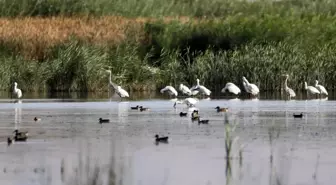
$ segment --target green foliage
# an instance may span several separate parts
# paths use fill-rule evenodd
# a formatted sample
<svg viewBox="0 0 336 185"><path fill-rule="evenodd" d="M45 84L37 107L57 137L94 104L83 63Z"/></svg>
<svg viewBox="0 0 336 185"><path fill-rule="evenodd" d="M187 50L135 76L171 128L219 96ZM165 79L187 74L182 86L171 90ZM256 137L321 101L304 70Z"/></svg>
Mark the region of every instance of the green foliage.
<svg viewBox="0 0 336 185"><path fill-rule="evenodd" d="M54 16L61 15L65 16L82 14L105 15L141 16L161 17L162 16L181 16L204 17L210 18L213 17L225 17L233 15L251 16L254 15L267 15L269 14L283 16L293 15L298 16L302 16L318 14L329 15L334 15L336 11L336 2L329 0L283 0L279 1L271 0L210 0L206 2L198 0L169 0L165 1L157 0L2 0L0 3L0 16Z"/></svg>
<svg viewBox="0 0 336 185"><path fill-rule="evenodd" d="M328 89L334 89L336 62L335 48L336 38L336 1L324 0L284 0L280 1L262 0L253 1L231 0L211 0L206 2L197 0L170 0L166 1L156 0L145 1L141 0L112 0L64 0L60 1L52 0L2 0L0 4L0 16L52 16L61 15L65 16L83 14L106 15L141 16L152 16L158 18L157 22L152 21L145 24L144 29L145 37L143 42L135 42L132 35L116 48L108 46L98 46L91 43L84 43L74 39L51 48L50 53L43 62L31 61L26 61L13 49L14 43L0 43L1 64L0 73L0 89L9 89L12 85L13 81L17 81L22 89L31 90L76 90L89 91L107 89L108 76L105 69L111 69L113 74L113 80L124 87L142 89L137 86L151 86L156 85L160 87L170 84L176 87L181 83L192 86L198 77L201 82L212 90L219 90L229 81L235 83L242 88L242 76L246 77L250 82L258 85L261 90L279 90L284 79L280 76L286 73L290 75L288 85L295 90L302 89L304 80L311 84L316 78ZM174 21L169 23L165 20L164 16L187 16L191 17L189 22Z"/></svg>
<svg viewBox="0 0 336 185"><path fill-rule="evenodd" d="M108 76L106 69L111 68L115 82L127 89L133 85L138 83L143 84L150 83L151 79L155 80L155 73L153 73L150 67L146 64L146 60L140 60L135 53L138 47L120 46L116 48L107 48L90 46L75 39L72 39L61 45L52 48L52 55L46 62L27 61L20 57L4 57L0 58L2 66L0 69L0 78L3 79L0 84L0 89L11 89L14 81L18 82L20 88L24 90L37 90L60 91L85 91L107 90Z"/></svg>

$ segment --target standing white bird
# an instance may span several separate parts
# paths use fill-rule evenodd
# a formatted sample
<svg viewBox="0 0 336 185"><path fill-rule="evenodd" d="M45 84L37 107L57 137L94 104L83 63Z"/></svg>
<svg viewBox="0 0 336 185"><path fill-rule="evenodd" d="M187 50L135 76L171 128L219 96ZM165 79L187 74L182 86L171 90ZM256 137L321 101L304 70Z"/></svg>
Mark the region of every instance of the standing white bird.
<svg viewBox="0 0 336 185"><path fill-rule="evenodd" d="M109 73L109 83L110 87L112 87L114 89L115 93L119 95L120 98L126 97L130 97L129 96L128 92L119 86L112 82L112 74L111 70L107 70L105 71Z"/></svg>
<svg viewBox="0 0 336 185"><path fill-rule="evenodd" d="M182 84L180 84L179 89L182 93L187 95L191 95L191 93L190 89L186 86Z"/></svg>
<svg viewBox="0 0 336 185"><path fill-rule="evenodd" d="M243 83L246 91L251 94L255 96L258 94L259 94L259 88L254 84L249 83L247 79L243 76Z"/></svg>
<svg viewBox="0 0 336 185"><path fill-rule="evenodd" d="M196 103L200 102L196 99L194 98L187 98L181 101L182 100L179 100L175 101L174 106L172 107L176 108L176 104L185 104L189 107L194 107Z"/></svg>
<svg viewBox="0 0 336 185"><path fill-rule="evenodd" d="M318 84L318 80L316 80L315 83L315 87L320 91L321 95L326 94L324 95L328 96L328 93L324 86Z"/></svg>
<svg viewBox="0 0 336 185"><path fill-rule="evenodd" d="M286 77L285 82L285 90L287 94L289 97L290 98L297 96L296 95L293 89L289 88L287 84L287 83L289 76L287 73L286 75L283 75Z"/></svg>
<svg viewBox="0 0 336 185"><path fill-rule="evenodd" d="M201 92L201 93L205 95L210 96L211 92L211 91L204 86L202 85L200 85L199 80L200 79L195 80L197 81L197 84L195 88L193 88L193 90L197 90Z"/></svg>
<svg viewBox="0 0 336 185"><path fill-rule="evenodd" d="M121 97L129 97L129 95L127 91L121 88L121 86L117 86L117 88L116 93Z"/></svg>
<svg viewBox="0 0 336 185"><path fill-rule="evenodd" d="M17 84L18 86L17 82L14 82L14 94L15 94L17 98L21 98L22 97L22 93L21 89L17 88Z"/></svg>
<svg viewBox="0 0 336 185"><path fill-rule="evenodd" d="M220 91L223 93L225 93L227 89L230 93L232 93L236 95L240 93L241 93L241 91L239 87L238 87L234 84L230 82L226 83L225 87Z"/></svg>
<svg viewBox="0 0 336 185"><path fill-rule="evenodd" d="M304 81L305 85L305 89L307 90L307 93L314 94L319 94L321 93L317 90L319 89L316 89L316 88L312 86L308 86L306 81L305 83Z"/></svg>
<svg viewBox="0 0 336 185"><path fill-rule="evenodd" d="M163 93L167 91L169 95L174 96L172 95L177 96L178 94L178 93L175 89L175 88L171 86L167 86L159 91L162 93Z"/></svg>
<svg viewBox="0 0 336 185"><path fill-rule="evenodd" d="M180 84L179 89L182 93L190 96L193 95L195 95L199 92L196 90L192 90L190 89L186 86L182 84Z"/></svg>

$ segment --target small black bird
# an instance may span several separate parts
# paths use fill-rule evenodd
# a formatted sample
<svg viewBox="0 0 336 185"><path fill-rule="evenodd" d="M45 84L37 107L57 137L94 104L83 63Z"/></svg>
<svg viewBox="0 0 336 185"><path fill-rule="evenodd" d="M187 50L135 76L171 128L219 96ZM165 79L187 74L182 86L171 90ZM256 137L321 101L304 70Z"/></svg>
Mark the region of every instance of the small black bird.
<svg viewBox="0 0 336 185"><path fill-rule="evenodd" d="M301 114L293 114L293 117L296 118L302 118L303 116L302 112Z"/></svg>
<svg viewBox="0 0 336 185"><path fill-rule="evenodd" d="M180 112L180 117L184 117L187 116L187 113Z"/></svg>
<svg viewBox="0 0 336 185"><path fill-rule="evenodd" d="M40 118L34 117L33 121L34 119L35 123L36 121L40 121L42 119Z"/></svg>
<svg viewBox="0 0 336 185"><path fill-rule="evenodd" d="M140 111L144 111L151 110L149 108L145 108L142 106L140 106Z"/></svg>
<svg viewBox="0 0 336 185"><path fill-rule="evenodd" d="M208 124L209 122L209 120L200 120L199 116L198 119L198 124Z"/></svg>
<svg viewBox="0 0 336 185"><path fill-rule="evenodd" d="M155 136L156 139L154 140L157 142L168 143L168 136L163 137L159 137L159 136L157 133Z"/></svg>
<svg viewBox="0 0 336 185"><path fill-rule="evenodd" d="M12 140L9 136L7 139L7 143L9 147L12 143Z"/></svg>
<svg viewBox="0 0 336 185"><path fill-rule="evenodd" d="M99 122L100 124L103 123L109 123L111 121L109 119L105 119L99 118Z"/></svg>
<svg viewBox="0 0 336 185"><path fill-rule="evenodd" d="M14 137L14 141L26 141L28 137L28 132L19 132L17 128L13 133L15 133Z"/></svg>
<svg viewBox="0 0 336 185"><path fill-rule="evenodd" d="M137 107L131 107L132 110L138 110L139 109L139 105L135 106Z"/></svg>

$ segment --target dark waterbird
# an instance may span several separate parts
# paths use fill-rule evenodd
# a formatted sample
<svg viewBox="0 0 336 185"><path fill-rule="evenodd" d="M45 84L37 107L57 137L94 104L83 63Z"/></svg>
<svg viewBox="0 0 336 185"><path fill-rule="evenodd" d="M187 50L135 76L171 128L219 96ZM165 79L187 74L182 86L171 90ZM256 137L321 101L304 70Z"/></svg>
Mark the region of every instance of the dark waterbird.
<svg viewBox="0 0 336 185"><path fill-rule="evenodd" d="M198 120L199 116L198 114L198 110L194 110L191 115L191 120L194 121Z"/></svg>
<svg viewBox="0 0 336 185"><path fill-rule="evenodd" d="M15 133L14 136L14 141L26 141L28 137L28 132L19 132L16 128L13 133Z"/></svg>
<svg viewBox="0 0 336 185"><path fill-rule="evenodd" d="M100 124L103 123L109 123L111 121L108 119L99 118L99 122Z"/></svg>
<svg viewBox="0 0 336 185"><path fill-rule="evenodd" d="M138 105L134 107L131 107L132 110L137 110L141 107Z"/></svg>
<svg viewBox="0 0 336 185"><path fill-rule="evenodd" d="M33 121L34 119L35 123L36 121L40 121L42 119L40 118L34 117Z"/></svg>
<svg viewBox="0 0 336 185"><path fill-rule="evenodd" d="M218 106L214 109L217 109L217 112L227 112L228 110L228 108L221 108Z"/></svg>
<svg viewBox="0 0 336 185"><path fill-rule="evenodd" d="M187 115L187 113L180 112L179 116L180 114L180 117L186 117Z"/></svg>
<svg viewBox="0 0 336 185"><path fill-rule="evenodd" d="M140 111L144 111L151 110L149 108L145 108L142 106L140 106Z"/></svg>
<svg viewBox="0 0 336 185"><path fill-rule="evenodd" d="M209 122L209 120L200 120L200 117L198 117L198 122L199 126L201 124L208 124Z"/></svg>
<svg viewBox="0 0 336 185"><path fill-rule="evenodd" d="M168 136L163 137L159 137L159 136L157 133L155 136L156 139L154 140L158 143L159 142L165 143L168 143Z"/></svg>
<svg viewBox="0 0 336 185"><path fill-rule="evenodd" d="M7 139L7 143L9 147L12 143L12 140L9 136Z"/></svg>
<svg viewBox="0 0 336 185"><path fill-rule="evenodd" d="M303 116L302 112L301 114L293 114L293 117L296 118L302 118Z"/></svg>

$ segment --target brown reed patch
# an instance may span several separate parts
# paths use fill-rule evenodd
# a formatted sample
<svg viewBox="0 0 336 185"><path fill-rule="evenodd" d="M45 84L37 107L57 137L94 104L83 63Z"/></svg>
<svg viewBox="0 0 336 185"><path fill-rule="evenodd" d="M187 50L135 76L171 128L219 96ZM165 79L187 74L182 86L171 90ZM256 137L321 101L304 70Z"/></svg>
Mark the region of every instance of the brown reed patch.
<svg viewBox="0 0 336 185"><path fill-rule="evenodd" d="M152 18L128 18L117 16L105 16L101 17L62 17L40 18L30 18L26 17L22 18L0 18L0 42L14 47L16 52L20 53L27 58L34 59L42 59L46 58L48 49L67 40L71 36L75 36L84 41L94 44L105 44L114 45L125 41L128 32L132 29L132 33L136 34L131 36L138 41L141 39L144 34L143 26L145 22L157 20ZM178 20L182 22L187 22L191 19L187 17L178 17L176 18L168 17L163 19L167 22L174 20Z"/></svg>

